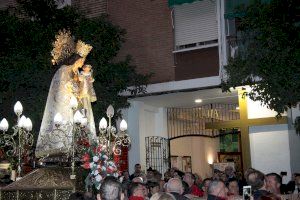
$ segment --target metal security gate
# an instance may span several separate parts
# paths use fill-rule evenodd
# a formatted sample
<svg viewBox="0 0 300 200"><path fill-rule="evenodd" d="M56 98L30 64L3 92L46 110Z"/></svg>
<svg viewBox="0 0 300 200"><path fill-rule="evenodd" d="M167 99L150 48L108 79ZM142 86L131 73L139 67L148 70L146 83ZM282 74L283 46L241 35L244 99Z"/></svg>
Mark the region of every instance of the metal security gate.
<svg viewBox="0 0 300 200"><path fill-rule="evenodd" d="M165 138L157 136L151 136L145 138L146 150L146 164L147 170L150 166L153 169L157 170L161 173L163 174L168 169L170 164L169 159L169 151L170 153L169 146L169 140Z"/></svg>

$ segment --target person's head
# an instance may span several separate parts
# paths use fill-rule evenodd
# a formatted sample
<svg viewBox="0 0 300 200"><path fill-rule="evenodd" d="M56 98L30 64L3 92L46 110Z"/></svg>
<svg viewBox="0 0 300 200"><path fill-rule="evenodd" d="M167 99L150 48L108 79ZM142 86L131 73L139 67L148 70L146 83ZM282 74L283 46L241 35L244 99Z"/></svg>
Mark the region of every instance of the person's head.
<svg viewBox="0 0 300 200"><path fill-rule="evenodd" d="M144 183L144 181L142 177L136 177L132 179L132 182L135 183Z"/></svg>
<svg viewBox="0 0 300 200"><path fill-rule="evenodd" d="M269 191L275 194L280 194L280 187L282 183L282 177L276 173L270 173L266 175L266 179L267 187Z"/></svg>
<svg viewBox="0 0 300 200"><path fill-rule="evenodd" d="M164 180L167 182L171 177L171 172L169 170L165 172L164 175Z"/></svg>
<svg viewBox="0 0 300 200"><path fill-rule="evenodd" d="M155 170L153 170L154 178L157 182L158 181L162 180L162 175L159 171Z"/></svg>
<svg viewBox="0 0 300 200"><path fill-rule="evenodd" d="M158 182L150 181L149 182L148 180L147 185L149 189L149 191L151 194L152 195L160 191L160 186Z"/></svg>
<svg viewBox="0 0 300 200"><path fill-rule="evenodd" d="M257 170L255 171L254 171L248 174L247 181L247 183L251 186L253 191L255 191L261 189L265 190L266 188L266 184L265 177L263 173Z"/></svg>
<svg viewBox="0 0 300 200"><path fill-rule="evenodd" d="M195 179L194 175L190 172L186 172L183 177L183 179L189 186L190 187L194 184L195 180Z"/></svg>
<svg viewBox="0 0 300 200"><path fill-rule="evenodd" d="M171 193L172 192L178 193L179 194L183 194L184 190L182 183L182 181L180 179L176 178L172 178L167 182L167 186L166 191Z"/></svg>
<svg viewBox="0 0 300 200"><path fill-rule="evenodd" d="M79 192L74 192L76 193L72 193L69 197L69 200L85 200L84 195L83 193Z"/></svg>
<svg viewBox="0 0 300 200"><path fill-rule="evenodd" d="M154 172L152 168L151 167L147 169L147 175L146 173L147 180L152 180L154 177Z"/></svg>
<svg viewBox="0 0 300 200"><path fill-rule="evenodd" d="M91 71L92 67L91 65L87 64L86 64L82 66L82 70L87 73Z"/></svg>
<svg viewBox="0 0 300 200"><path fill-rule="evenodd" d="M202 188L203 191L205 196L207 195L209 185L212 180L210 179L212 178L207 178L203 180L202 185L203 185Z"/></svg>
<svg viewBox="0 0 300 200"><path fill-rule="evenodd" d="M155 194L149 199L152 200L176 200L176 199L172 194L163 192L160 192Z"/></svg>
<svg viewBox="0 0 300 200"><path fill-rule="evenodd" d="M219 180L220 178L221 171L217 169L215 169L214 168L213 175L212 179L215 180Z"/></svg>
<svg viewBox="0 0 300 200"><path fill-rule="evenodd" d="M100 190L100 194L101 200L119 200L121 197L122 189L121 185L117 180L115 177L109 176L107 177L106 177L101 185Z"/></svg>
<svg viewBox="0 0 300 200"><path fill-rule="evenodd" d="M225 198L227 197L227 191L228 191L225 185L222 181L218 180L214 180L209 184L208 193L209 195L213 195L218 197Z"/></svg>
<svg viewBox="0 0 300 200"><path fill-rule="evenodd" d="M234 172L235 172L233 167L231 166L226 166L225 171L226 176L229 177L229 178L234 176Z"/></svg>
<svg viewBox="0 0 300 200"><path fill-rule="evenodd" d="M248 182L248 175L251 173L256 171L256 169L252 168L248 168L244 173L244 177L247 182Z"/></svg>
<svg viewBox="0 0 300 200"><path fill-rule="evenodd" d="M145 186L141 183L134 182L130 184L130 196L142 197L144 198L147 196L144 194L148 193L144 190L147 190Z"/></svg>
<svg viewBox="0 0 300 200"><path fill-rule="evenodd" d="M219 180L222 180L220 181L226 182L227 180L227 176L224 172L220 172L219 176Z"/></svg>
<svg viewBox="0 0 300 200"><path fill-rule="evenodd" d="M238 180L234 178L230 179L229 179L227 183L228 192L231 194L236 196L239 195L239 189Z"/></svg>
<svg viewBox="0 0 300 200"><path fill-rule="evenodd" d="M174 178L178 178L181 179L181 177L178 173L178 171L176 171L174 172L172 177Z"/></svg>
<svg viewBox="0 0 300 200"><path fill-rule="evenodd" d="M135 173L141 173L141 166L138 162L136 165L135 163Z"/></svg>
<svg viewBox="0 0 300 200"><path fill-rule="evenodd" d="M295 183L296 185L300 185L300 174L298 173L296 173L295 176Z"/></svg>
<svg viewBox="0 0 300 200"><path fill-rule="evenodd" d="M129 172L126 170L122 172L122 174L125 180L128 180L129 178Z"/></svg>

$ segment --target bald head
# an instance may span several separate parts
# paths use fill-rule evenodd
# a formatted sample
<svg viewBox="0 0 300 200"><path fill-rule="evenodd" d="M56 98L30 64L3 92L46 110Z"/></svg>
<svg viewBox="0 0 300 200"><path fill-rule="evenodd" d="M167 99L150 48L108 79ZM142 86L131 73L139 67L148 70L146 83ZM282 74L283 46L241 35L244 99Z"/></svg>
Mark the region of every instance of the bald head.
<svg viewBox="0 0 300 200"><path fill-rule="evenodd" d="M208 192L208 194L224 198L228 195L226 195L227 193L227 189L225 185L222 181L216 180L212 181L209 185Z"/></svg>
<svg viewBox="0 0 300 200"><path fill-rule="evenodd" d="M171 178L167 183L167 192L174 192L180 194L184 193L183 192L183 190L182 181L180 179L176 178Z"/></svg>

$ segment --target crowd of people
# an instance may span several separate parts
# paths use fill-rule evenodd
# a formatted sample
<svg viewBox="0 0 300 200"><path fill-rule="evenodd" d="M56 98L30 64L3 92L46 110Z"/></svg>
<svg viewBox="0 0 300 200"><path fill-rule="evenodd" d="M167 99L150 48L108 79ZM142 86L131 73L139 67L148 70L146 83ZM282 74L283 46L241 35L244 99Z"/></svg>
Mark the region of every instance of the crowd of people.
<svg viewBox="0 0 300 200"><path fill-rule="evenodd" d="M98 196L94 197L88 193L74 193L70 196L69 200L90 200L94 199L109 200L148 200L187 200L191 199L220 200L237 200L241 199L268 200L277 200L284 199L284 194L293 194L294 199L300 199L300 174L295 174L292 180L287 184L282 184L282 176L275 173L264 174L256 169L251 168L245 171L244 177L238 177L231 166L226 167L225 171L214 170L213 176L208 178L203 179L199 176L190 172L182 172L174 168L169 169L163 176L156 170L149 168L146 173L142 172L140 164L136 164L134 173L129 175L128 171L124 171L119 178L111 177L106 177L101 185Z"/></svg>

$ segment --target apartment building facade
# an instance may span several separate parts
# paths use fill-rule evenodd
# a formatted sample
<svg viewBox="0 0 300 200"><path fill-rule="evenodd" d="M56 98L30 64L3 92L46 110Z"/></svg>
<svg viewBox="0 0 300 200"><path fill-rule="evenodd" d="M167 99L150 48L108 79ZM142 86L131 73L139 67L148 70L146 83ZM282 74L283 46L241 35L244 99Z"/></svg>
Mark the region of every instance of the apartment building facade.
<svg viewBox="0 0 300 200"><path fill-rule="evenodd" d="M222 155L226 157L227 153L236 153L237 156L229 159L239 159L242 168L254 167L266 172L273 172L287 171L290 178L292 172L300 171L300 160L295 153L300 147L300 140L290 123L297 114L291 117L290 112L286 113L284 120L279 123L272 121L276 113L248 99L242 101L239 90L231 93L222 93L220 85L225 73L223 67L227 62L228 57L234 57L237 48L235 22L233 8L244 1L224 0L78 0L61 1L61 6L68 5L74 6L91 18L106 14L113 23L127 30L126 40L116 59L121 59L130 54L137 71L143 74L154 73L147 88L147 93L135 98L130 98L131 107L123 111L123 115L128 122L128 131L132 139L132 145L128 155L129 163L129 169L132 173L135 163L141 163L143 169L150 167L158 167L162 172L168 168L171 159L191 157L189 166L182 167L181 163L182 170L191 170L203 176L209 176L211 172L211 164L222 161ZM239 133L237 148L234 152L222 152L222 143L220 133L224 127L225 131L235 129ZM0 8L14 5L14 0L0 2ZM220 123L238 120L231 125ZM277 145L282 147L277 149L272 148ZM296 109L292 112L297 113Z"/></svg>

